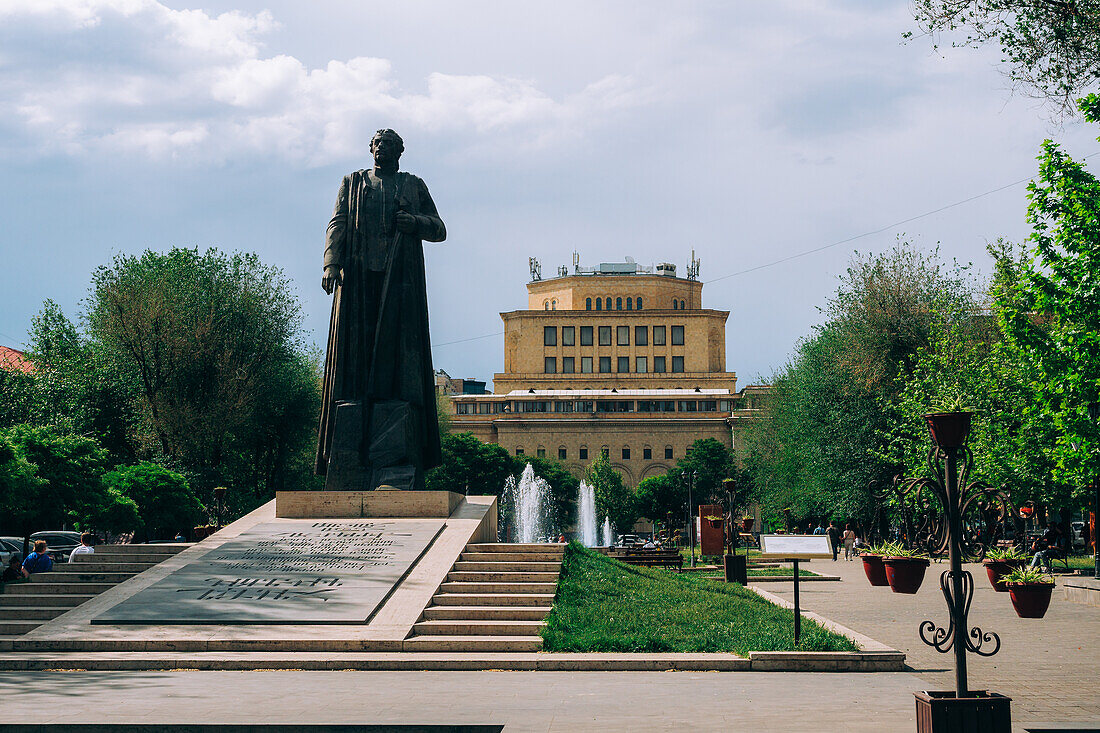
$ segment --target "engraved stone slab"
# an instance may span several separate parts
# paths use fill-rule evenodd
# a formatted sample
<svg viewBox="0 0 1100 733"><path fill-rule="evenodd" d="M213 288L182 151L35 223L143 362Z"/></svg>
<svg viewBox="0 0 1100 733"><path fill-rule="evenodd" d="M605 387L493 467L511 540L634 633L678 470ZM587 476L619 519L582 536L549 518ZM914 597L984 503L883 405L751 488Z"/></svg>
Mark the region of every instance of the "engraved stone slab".
<svg viewBox="0 0 1100 733"><path fill-rule="evenodd" d="M92 619L92 624L361 624L367 622L443 529L444 520L278 520L257 525Z"/></svg>

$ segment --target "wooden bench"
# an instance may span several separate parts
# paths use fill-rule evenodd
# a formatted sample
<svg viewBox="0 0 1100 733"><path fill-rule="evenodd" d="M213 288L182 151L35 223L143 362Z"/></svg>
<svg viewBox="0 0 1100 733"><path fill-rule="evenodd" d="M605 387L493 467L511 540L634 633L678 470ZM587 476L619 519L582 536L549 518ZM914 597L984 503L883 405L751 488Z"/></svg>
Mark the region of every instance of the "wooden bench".
<svg viewBox="0 0 1100 733"><path fill-rule="evenodd" d="M613 549L608 552L608 556L627 564L650 567L674 567L682 573L683 557L678 551L631 549Z"/></svg>

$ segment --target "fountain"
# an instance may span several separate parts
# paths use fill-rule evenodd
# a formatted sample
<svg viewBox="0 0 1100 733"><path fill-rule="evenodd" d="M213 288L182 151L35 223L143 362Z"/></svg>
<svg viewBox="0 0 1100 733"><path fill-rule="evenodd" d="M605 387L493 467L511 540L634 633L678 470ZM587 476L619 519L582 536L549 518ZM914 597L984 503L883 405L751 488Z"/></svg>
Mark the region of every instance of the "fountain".
<svg viewBox="0 0 1100 733"><path fill-rule="evenodd" d="M577 507L577 530L578 538L585 547L596 547L598 540L597 531L596 507L594 489L586 481L581 480L579 485Z"/></svg>
<svg viewBox="0 0 1100 733"><path fill-rule="evenodd" d="M613 543L612 528L608 517L606 516L602 527L601 536L601 541L600 543L602 547L610 547Z"/></svg>
<svg viewBox="0 0 1100 733"><path fill-rule="evenodd" d="M533 465L529 463L524 469L518 481L513 476L509 476L505 483L503 494L503 504L510 508L513 531L512 542L529 543L545 542L549 532L550 508L549 504L550 486L545 480L535 475Z"/></svg>

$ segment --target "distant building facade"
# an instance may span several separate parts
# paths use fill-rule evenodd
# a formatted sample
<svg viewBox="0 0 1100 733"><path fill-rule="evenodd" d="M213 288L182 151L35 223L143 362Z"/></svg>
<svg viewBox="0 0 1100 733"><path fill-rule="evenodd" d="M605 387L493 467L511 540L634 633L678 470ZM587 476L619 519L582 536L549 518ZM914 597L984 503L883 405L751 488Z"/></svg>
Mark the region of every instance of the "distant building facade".
<svg viewBox="0 0 1100 733"><path fill-rule="evenodd" d="M476 395L488 394L485 381L472 379L452 378L443 369L436 369L434 377L436 394L441 395L471 394Z"/></svg>
<svg viewBox="0 0 1100 733"><path fill-rule="evenodd" d="M630 486L671 469L696 439L713 438L736 450L736 434L762 405L770 388L750 385L738 392L735 373L725 369L725 325L730 312L703 308L697 261L693 259L686 278L677 277L675 264L644 268L631 261L581 268L575 256L573 274L561 268L556 278L543 280L537 264L532 260L532 281L528 283L528 308L500 314L505 326L504 371L495 375L493 395L452 395L452 429L504 447L511 453L560 459L576 476L602 451Z"/></svg>

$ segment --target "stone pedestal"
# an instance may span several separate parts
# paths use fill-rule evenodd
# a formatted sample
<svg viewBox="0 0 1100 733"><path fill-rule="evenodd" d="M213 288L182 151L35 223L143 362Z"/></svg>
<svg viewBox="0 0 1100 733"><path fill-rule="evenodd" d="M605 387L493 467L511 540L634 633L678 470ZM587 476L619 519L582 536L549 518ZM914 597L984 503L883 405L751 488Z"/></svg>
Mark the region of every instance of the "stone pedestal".
<svg viewBox="0 0 1100 733"><path fill-rule="evenodd" d="M1085 577L1067 579L1064 584L1065 600L1100 607L1100 579Z"/></svg>

